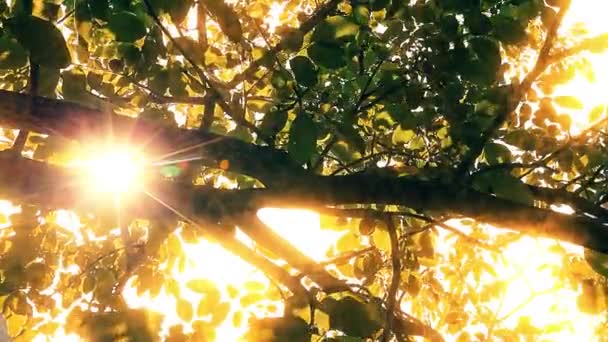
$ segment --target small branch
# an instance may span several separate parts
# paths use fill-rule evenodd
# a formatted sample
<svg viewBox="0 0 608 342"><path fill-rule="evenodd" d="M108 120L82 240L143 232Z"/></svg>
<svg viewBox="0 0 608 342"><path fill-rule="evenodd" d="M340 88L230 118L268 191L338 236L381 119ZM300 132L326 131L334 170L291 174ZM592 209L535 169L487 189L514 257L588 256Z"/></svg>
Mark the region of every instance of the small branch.
<svg viewBox="0 0 608 342"><path fill-rule="evenodd" d="M344 282L334 277L326 271L324 267L316 262L312 259L301 252L282 237L264 224L257 216L255 212L243 214L237 221L238 226L258 244L271 252L287 261L293 267L300 271L314 282L318 284L325 292L337 292L350 290L350 287Z"/></svg>
<svg viewBox="0 0 608 342"><path fill-rule="evenodd" d="M202 82L204 87L216 98L217 103L227 115L231 117L235 122L252 130L257 133L257 128L252 124L245 120L243 111L232 104L218 91L218 82L212 81L180 44L175 40L168 30L162 23L156 13L149 0L143 0L149 14L167 37L171 40L173 44L189 63L193 68Z"/></svg>
<svg viewBox="0 0 608 342"><path fill-rule="evenodd" d="M404 216L407 216L425 221L434 226L436 226L449 231L465 240L465 241L474 245L479 246L485 249L499 253L501 252L498 248L487 243L474 238L464 233L458 229L452 226L424 215L415 214L411 213L403 213ZM410 235L416 234L425 230L429 228L425 227L424 228L410 233Z"/></svg>
<svg viewBox="0 0 608 342"><path fill-rule="evenodd" d="M467 174L470 168L481 153L486 144L502 125L506 119L509 113L516 109L521 101L523 95L529 90L533 83L549 64L550 57L549 55L551 50L559 28L566 13L569 7L569 0L561 8L552 25L548 31L534 67L526 76L519 86L517 86L514 92L506 102L502 111L494 120L488 129L482 133L481 139L474 144L463 158L455 173L457 179Z"/></svg>
<svg viewBox="0 0 608 342"><path fill-rule="evenodd" d="M542 291L532 293L528 298L519 304L508 313L498 319L496 323L499 324L511 316L516 313L529 304L536 298L539 296L549 294L555 292L556 292L557 288L550 288Z"/></svg>
<svg viewBox="0 0 608 342"><path fill-rule="evenodd" d="M197 23L198 41L200 46L203 53L203 59L202 63L205 64L205 53L208 48L207 27L206 23L207 19L207 15L205 6L199 2L197 5Z"/></svg>
<svg viewBox="0 0 608 342"><path fill-rule="evenodd" d="M202 233L209 234L212 239L217 241L226 249L257 268L262 271L266 275L287 287L294 295L302 295L309 297L308 292L303 286L298 278L293 276L285 270L249 248L230 234L226 233L229 229L216 225L211 225L208 223L204 223L205 228Z"/></svg>
<svg viewBox="0 0 608 342"><path fill-rule="evenodd" d="M252 77L263 64L266 60L274 59L277 54L283 49L286 44L287 39L285 37L281 42L269 50L261 57L254 61L242 72L234 77L228 84L229 88L234 88L244 81ZM306 21L300 25L299 30L302 35L305 35L309 32L328 15L337 8L338 4L343 0L330 0L318 10Z"/></svg>
<svg viewBox="0 0 608 342"><path fill-rule="evenodd" d="M518 162L508 163L502 163L490 165L485 166L480 168L472 174L474 176L483 173L498 170L507 170L507 171L515 169L530 169L543 168L549 170L553 172L558 172L558 171L544 164L544 160L540 160L535 162L529 163L522 163Z"/></svg>
<svg viewBox="0 0 608 342"><path fill-rule="evenodd" d="M585 51L592 51L597 48L597 45L604 46L608 40L608 33L605 33L589 38L583 40L579 42L574 46L564 49L558 52L551 55L549 59L548 63L552 64L557 63L561 61L566 58L573 56ZM603 48L600 53L606 51Z"/></svg>
<svg viewBox="0 0 608 342"><path fill-rule="evenodd" d="M33 63L30 58L29 77L29 94L33 97L38 95L40 73L39 69L39 65ZM28 130L21 129L18 134L15 140L11 149L14 153L19 155L23 150L27 141L29 133ZM34 108L33 103L30 103L28 110L31 115Z"/></svg>
<svg viewBox="0 0 608 342"><path fill-rule="evenodd" d="M395 314L396 297L401 279L401 254L399 248L399 241L396 227L393 218L388 215L385 219L387 226L390 239L391 249L391 256L392 272L391 281L387 295L386 310L387 308L385 326L382 341L385 342L389 342L390 338L393 333L393 325Z"/></svg>
<svg viewBox="0 0 608 342"><path fill-rule="evenodd" d="M377 249L374 245L369 247L355 251L346 252L331 259L322 262L319 264L325 266L330 265L341 265L346 263L350 260L373 251Z"/></svg>

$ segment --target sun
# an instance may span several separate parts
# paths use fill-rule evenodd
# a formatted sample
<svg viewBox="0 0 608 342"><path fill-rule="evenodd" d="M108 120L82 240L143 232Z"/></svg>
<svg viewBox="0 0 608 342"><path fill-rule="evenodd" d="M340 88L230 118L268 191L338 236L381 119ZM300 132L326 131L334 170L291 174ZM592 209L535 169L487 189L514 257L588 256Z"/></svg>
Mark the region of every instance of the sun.
<svg viewBox="0 0 608 342"><path fill-rule="evenodd" d="M129 192L138 190L143 184L142 180L144 172L145 161L142 155L132 148L128 146L110 146L99 151L93 150L87 150L87 157L77 159L72 165L82 169L83 173L83 180L95 193L118 194L125 194Z"/></svg>

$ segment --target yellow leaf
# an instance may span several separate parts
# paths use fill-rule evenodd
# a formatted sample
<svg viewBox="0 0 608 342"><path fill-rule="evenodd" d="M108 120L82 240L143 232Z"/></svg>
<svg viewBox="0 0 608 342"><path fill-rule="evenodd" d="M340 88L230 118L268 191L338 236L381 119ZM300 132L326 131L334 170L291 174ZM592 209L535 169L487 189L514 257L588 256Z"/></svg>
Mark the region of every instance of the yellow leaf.
<svg viewBox="0 0 608 342"><path fill-rule="evenodd" d="M339 239L336 243L336 248L340 251L348 251L357 249L361 244L359 238L354 235L349 233L350 234L346 234Z"/></svg>
<svg viewBox="0 0 608 342"><path fill-rule="evenodd" d="M372 235L374 243L375 246L380 249L388 253L390 253L391 249L391 246L390 237L387 231L379 229L377 229Z"/></svg>
<svg viewBox="0 0 608 342"><path fill-rule="evenodd" d="M206 279L194 279L187 282L186 287L195 292L200 293L207 293L211 291L217 291L216 285L211 281Z"/></svg>
<svg viewBox="0 0 608 342"><path fill-rule="evenodd" d="M250 6L248 7L247 11L250 17L251 17L255 19L264 19L269 10L267 4L262 2L255 2Z"/></svg>
<svg viewBox="0 0 608 342"><path fill-rule="evenodd" d="M178 299L176 309L178 315L182 320L186 322L190 322L191 321L193 316L193 312L192 305L187 301L183 299Z"/></svg>
<svg viewBox="0 0 608 342"><path fill-rule="evenodd" d="M254 281L246 281L243 286L247 291L254 292L263 292L266 288L266 286L260 282Z"/></svg>

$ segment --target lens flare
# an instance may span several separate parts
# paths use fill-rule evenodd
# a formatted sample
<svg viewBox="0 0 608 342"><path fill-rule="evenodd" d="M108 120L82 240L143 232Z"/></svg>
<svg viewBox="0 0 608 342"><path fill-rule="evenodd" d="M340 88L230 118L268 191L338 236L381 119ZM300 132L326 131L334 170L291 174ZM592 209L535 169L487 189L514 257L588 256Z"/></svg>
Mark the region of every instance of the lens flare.
<svg viewBox="0 0 608 342"><path fill-rule="evenodd" d="M122 147L115 147L105 150L99 153L89 152L94 156L75 163L76 167L81 167L85 170L84 175L86 183L92 185L92 189L96 192L101 193L106 193L123 194L137 189L141 184L141 180L143 173L143 169L144 161L142 156L136 152L128 148Z"/></svg>

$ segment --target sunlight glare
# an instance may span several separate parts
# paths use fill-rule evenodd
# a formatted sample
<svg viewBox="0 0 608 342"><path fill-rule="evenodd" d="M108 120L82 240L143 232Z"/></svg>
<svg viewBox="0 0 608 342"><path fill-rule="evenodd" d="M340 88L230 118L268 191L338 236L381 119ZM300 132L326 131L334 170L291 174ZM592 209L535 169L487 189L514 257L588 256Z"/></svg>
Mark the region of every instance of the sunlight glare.
<svg viewBox="0 0 608 342"><path fill-rule="evenodd" d="M98 153L89 153L94 157L75 162L74 165L85 169L84 176L87 183L93 186L94 192L105 193L125 193L133 190L141 185L141 177L143 173L143 167L144 161L142 156L127 147L114 147Z"/></svg>
<svg viewBox="0 0 608 342"><path fill-rule="evenodd" d="M216 341L237 341L246 331L246 324L248 317L257 316L279 316L282 311L282 303L278 301L273 302L277 310L273 312L266 312L258 305L241 308L239 295L233 298L226 291L227 286L231 286L237 289L243 289L246 283L253 282L261 284L266 288L271 286L270 280L254 267L212 242L202 239L195 243L186 243L179 237L182 249L181 257L186 258L185 266L181 271L176 264L172 269L165 270L180 286L180 296L192 304L195 310L197 305L205 297L188 288L185 284L194 279L207 279L212 280L221 292L221 301L230 303L230 310L226 319L216 328ZM148 291L139 296L131 278L125 287L122 295L130 308L144 308L165 315L161 329L161 334L165 336L173 325L184 324L186 332L190 331L189 322L183 322L175 310L177 300L164 286L159 295L152 297ZM237 312L243 315L242 324L235 326L232 319ZM198 317L192 320L205 320L205 317ZM177 230L178 237L181 231Z"/></svg>
<svg viewBox="0 0 608 342"><path fill-rule="evenodd" d="M564 253L568 255L582 255L582 247L549 239L523 236L501 248L499 254L490 250L482 251L480 257L492 264L493 273L482 272L478 280L470 273L466 278L467 285L477 289L479 295L485 287L501 282L505 284L502 293L496 293L496 298L489 301L488 305L494 313L500 328L515 329L521 319L528 320L536 328L543 329L556 328L556 332L544 331L542 336L555 341L568 341L572 340L593 341L595 330L602 321L603 317L585 314L578 309L577 302L579 288L563 281L564 263ZM442 256L449 255L454 246L448 237L454 235L439 229L436 250ZM450 225L469 235L472 231L471 227L462 224L457 220L449 220ZM486 231L492 236L498 236L506 231L488 226ZM441 282L450 286L444 278ZM476 311L473 306L470 311ZM497 260L491 256L498 256ZM445 332L448 337L450 332Z"/></svg>
<svg viewBox="0 0 608 342"><path fill-rule="evenodd" d="M580 70L571 81L564 85L561 85L556 88L555 95L559 96L563 95L574 96L578 98L583 104L583 109L579 110L571 110L569 114L572 118L573 124L571 130L571 134L577 134L594 123L590 121L589 114L592 109L599 105L605 104L605 90L608 89L608 63L605 62L608 57L608 52L596 53L585 52L580 55L588 59L592 69L592 75L587 75L584 71ZM608 9L608 2L601 0L588 0L586 1L572 1L570 9L564 19L563 27L564 34L571 34L567 31L579 31L582 27L586 32L584 38L577 38L577 40L581 39L594 37L608 32L608 22L605 18L605 14Z"/></svg>
<svg viewBox="0 0 608 342"><path fill-rule="evenodd" d="M534 326L541 328L557 323L565 324L567 328L552 336L564 340L569 338L589 341L593 340L595 328L600 321L601 317L593 317L580 312L577 306L578 288L573 288L561 282L559 274L562 270L563 264L563 256L550 251L550 247L556 244L551 240L526 236L510 244L502 253L508 265L497 263L495 269L501 278L509 281L503 300L503 305L499 313L499 317L514 313L504 319L504 326L515 328L520 317L529 317ZM560 243L565 250L577 254L581 254L581 247Z"/></svg>
<svg viewBox="0 0 608 342"><path fill-rule="evenodd" d="M258 217L268 225L272 229L288 241L305 254L318 262L327 258L326 253L331 247L344 233L342 232L321 229L320 214L306 210L302 210L265 208L258 211Z"/></svg>

